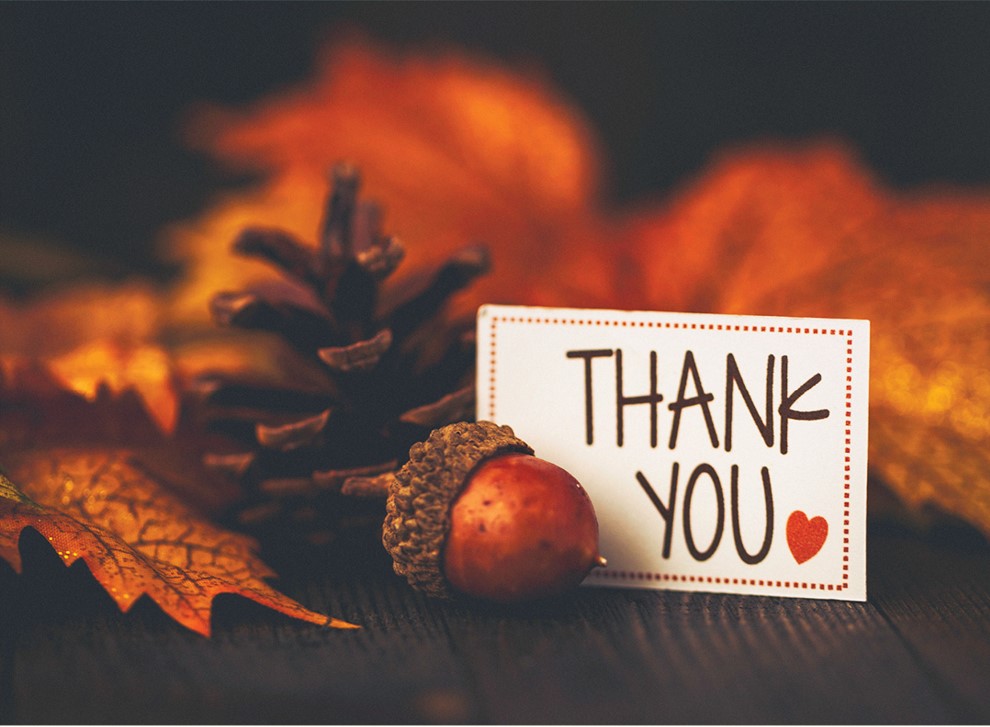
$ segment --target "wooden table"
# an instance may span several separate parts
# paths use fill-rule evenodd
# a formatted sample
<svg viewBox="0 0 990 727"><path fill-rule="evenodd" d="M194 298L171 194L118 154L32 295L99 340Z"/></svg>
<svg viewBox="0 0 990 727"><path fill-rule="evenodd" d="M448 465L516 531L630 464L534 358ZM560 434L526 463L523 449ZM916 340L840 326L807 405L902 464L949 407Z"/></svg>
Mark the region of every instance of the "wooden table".
<svg viewBox="0 0 990 727"><path fill-rule="evenodd" d="M0 563L0 721L27 723L345 723L434 722L555 723L990 722L990 547L971 531L949 528L922 536L890 524L871 525L868 603L586 588L553 603L512 609L430 601L409 590L391 571L372 537L347 539L318 562L279 563L283 589L307 605L363 624L361 631L331 631L292 621L234 596L217 600L213 639L206 640L172 623L146 598L122 616L80 563L68 570L33 530L22 538L26 572L19 577Z"/></svg>

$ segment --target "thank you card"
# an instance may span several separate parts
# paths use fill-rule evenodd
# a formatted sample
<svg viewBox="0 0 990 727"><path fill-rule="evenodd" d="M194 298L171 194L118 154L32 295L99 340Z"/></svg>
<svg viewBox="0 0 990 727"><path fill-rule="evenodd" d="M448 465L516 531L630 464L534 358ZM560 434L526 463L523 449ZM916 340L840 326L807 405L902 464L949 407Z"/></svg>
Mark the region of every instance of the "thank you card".
<svg viewBox="0 0 990 727"><path fill-rule="evenodd" d="M609 565L592 571L585 584L854 600L866 599L866 486L869 358L869 321L852 320L542 308L486 305L478 313L477 418L509 425L539 456L569 470L589 492L600 523L600 549Z"/></svg>

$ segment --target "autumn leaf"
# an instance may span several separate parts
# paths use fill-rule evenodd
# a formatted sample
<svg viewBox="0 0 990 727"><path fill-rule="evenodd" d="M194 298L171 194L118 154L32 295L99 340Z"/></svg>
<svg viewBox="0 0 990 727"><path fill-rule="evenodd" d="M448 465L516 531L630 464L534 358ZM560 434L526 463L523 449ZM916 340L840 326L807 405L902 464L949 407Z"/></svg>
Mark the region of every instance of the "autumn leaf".
<svg viewBox="0 0 990 727"><path fill-rule="evenodd" d="M119 285L83 284L27 302L0 301L0 375L6 370L8 379L15 379L11 371L24 369L26 362L46 370L51 383L94 402L103 392L117 397L127 390L136 393L145 409L162 432L172 434L177 424L180 394L177 372L172 356L160 342L164 321L165 304L161 292L143 283L131 282Z"/></svg>
<svg viewBox="0 0 990 727"><path fill-rule="evenodd" d="M210 636L210 619L213 597L225 593L240 595L294 618L327 627L355 628L352 624L311 611L270 587L264 580L275 575L256 555L257 545L250 538L221 529L209 523L160 486L126 451L93 449L81 450L40 450L7 457L7 476L0 474L0 556L19 572L18 538L23 528L32 527L45 537L67 566L81 559L124 613L143 595L147 595L178 623L205 636Z"/></svg>
<svg viewBox="0 0 990 727"><path fill-rule="evenodd" d="M172 434L177 423L179 404L179 395L171 362L166 351L158 345L143 344L126 347L114 341L96 340L50 360L49 367L66 389L83 395L87 400L94 401L104 387L113 395L119 395L128 388L134 390L144 403L148 412L163 432Z"/></svg>
<svg viewBox="0 0 990 727"><path fill-rule="evenodd" d="M544 79L452 51L401 54L359 39L335 44L320 62L314 79L241 109L202 110L189 133L194 142L228 164L266 172L264 185L225 197L200 218L172 229L168 252L188 265L191 274L176 291L172 312L180 319L193 320L216 290L241 287L265 274L260 267L230 264L229 244L244 226L264 222L308 240L319 224L326 170L339 159L347 158L366 171L368 194L387 203L390 222L415 260L437 259L469 240L482 239L493 249L494 272L463 301L786 315L840 316L872 319L870 466L909 505L933 504L990 532L990 378L988 374L990 191L949 189L897 192L882 185L842 142L762 146L721 153L706 171L668 196L621 210L608 209L600 197L601 151L589 123Z"/></svg>
<svg viewBox="0 0 990 727"><path fill-rule="evenodd" d="M331 627L350 628L348 623L310 611L264 582L275 574L258 558L255 541L211 524L190 503L217 513L227 508L240 494L228 483L205 478L196 459L202 434L189 423L179 428L179 395L169 358L155 342L159 328L149 320L160 312L161 299L125 288L100 288L99 296L91 296L93 288L79 288L48 298L0 308L8 317L0 334L0 457L12 478L0 481L0 556L19 571L18 539L24 527L31 527L45 536L67 565L81 559L124 612L143 594L151 598L171 617L196 632L209 636L212 599L220 593L236 593L293 617ZM115 318L106 306L116 307L121 317Z"/></svg>

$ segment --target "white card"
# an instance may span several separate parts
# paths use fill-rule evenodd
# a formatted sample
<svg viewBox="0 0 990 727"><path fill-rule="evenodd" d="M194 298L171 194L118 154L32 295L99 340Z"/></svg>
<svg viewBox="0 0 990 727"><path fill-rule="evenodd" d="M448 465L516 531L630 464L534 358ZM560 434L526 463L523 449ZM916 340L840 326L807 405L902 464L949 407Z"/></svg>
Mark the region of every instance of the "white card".
<svg viewBox="0 0 990 727"><path fill-rule="evenodd" d="M584 584L854 600L866 599L866 478L868 418L869 321L545 308L485 305L478 312L477 418L508 425L535 449L536 455L568 470L583 484L593 501L600 527L600 549L609 565L593 570Z"/></svg>

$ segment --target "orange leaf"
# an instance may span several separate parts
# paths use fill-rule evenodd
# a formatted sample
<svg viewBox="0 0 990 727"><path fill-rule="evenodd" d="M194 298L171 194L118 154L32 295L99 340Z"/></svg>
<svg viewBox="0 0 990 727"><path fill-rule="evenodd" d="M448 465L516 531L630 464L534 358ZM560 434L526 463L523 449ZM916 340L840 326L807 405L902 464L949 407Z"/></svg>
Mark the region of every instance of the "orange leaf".
<svg viewBox="0 0 990 727"><path fill-rule="evenodd" d="M223 530L204 520L161 487L124 451L95 451L51 450L26 453L8 458L9 479L0 473L0 556L20 571L18 540L22 528L31 527L46 537L67 566L82 558L96 579L125 613L142 594L150 597L172 618L193 631L209 637L212 598L225 592L240 595L294 618L333 628L356 628L352 624L311 611L270 587L264 580L275 575L256 555L256 544L250 538ZM24 484L20 490L11 480Z"/></svg>
<svg viewBox="0 0 990 727"><path fill-rule="evenodd" d="M95 340L49 361L48 366L59 382L68 390L80 394L89 401L94 401L104 386L115 396L131 388L137 393L145 407L162 432L173 433L178 419L179 397L169 356L161 347L147 344L125 347L113 341Z"/></svg>
<svg viewBox="0 0 990 727"><path fill-rule="evenodd" d="M161 431L172 434L177 424L179 403L175 372L171 357L156 341L163 323L161 314L164 304L161 295L149 286L133 282L116 286L82 285L25 303L16 304L0 300L0 369L18 366L26 360L40 363L58 386L94 401L103 388L116 397L128 390L134 391Z"/></svg>

